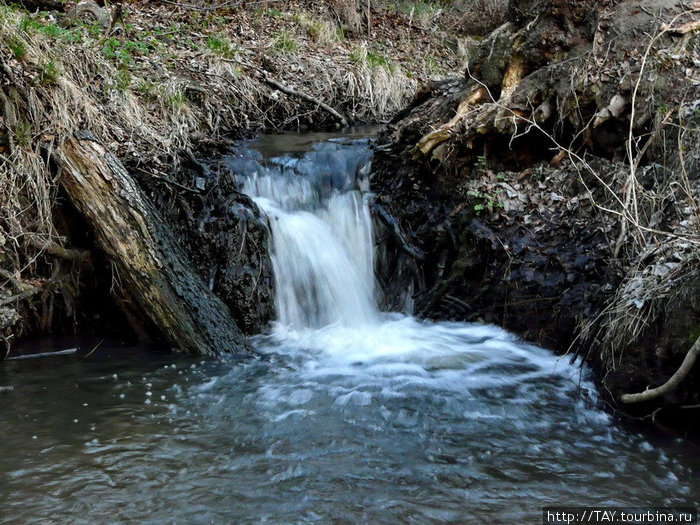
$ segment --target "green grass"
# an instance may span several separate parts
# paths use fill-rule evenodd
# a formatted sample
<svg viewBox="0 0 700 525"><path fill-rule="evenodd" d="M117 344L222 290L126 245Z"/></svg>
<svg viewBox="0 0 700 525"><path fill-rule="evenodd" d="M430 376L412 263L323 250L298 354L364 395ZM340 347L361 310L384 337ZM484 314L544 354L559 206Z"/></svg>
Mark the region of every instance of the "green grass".
<svg viewBox="0 0 700 525"><path fill-rule="evenodd" d="M425 1L412 2L404 1L397 4L397 9L402 12L410 15L411 13L415 17L428 17L435 16L441 12L442 8L440 4L433 2L423 2Z"/></svg>
<svg viewBox="0 0 700 525"><path fill-rule="evenodd" d="M17 145L27 147L31 142L32 137L32 133L31 124L27 120L20 118L15 125L13 132L14 138L17 144Z"/></svg>
<svg viewBox="0 0 700 525"><path fill-rule="evenodd" d="M128 69L124 68L120 68L115 77L115 87L120 91L126 91L130 87L132 76Z"/></svg>
<svg viewBox="0 0 700 525"><path fill-rule="evenodd" d="M80 29L67 29L53 23L43 23L34 19L30 16L24 16L20 21L18 26L20 31L28 35L38 34L42 34L50 38L67 42L76 43L82 42L83 38Z"/></svg>
<svg viewBox="0 0 700 525"><path fill-rule="evenodd" d="M228 59L233 58L237 55L238 49L226 36L220 35L208 35L206 42L206 48L218 55Z"/></svg>
<svg viewBox="0 0 700 525"><path fill-rule="evenodd" d="M43 26L42 24L36 21L32 17L26 16L20 20L19 25L19 30L29 35L33 34L39 31Z"/></svg>
<svg viewBox="0 0 700 525"><path fill-rule="evenodd" d="M365 63L371 68L383 67L391 71L394 69L394 65L389 57L378 48L376 47L369 49L364 45L358 45L352 49L348 57L350 62L355 65Z"/></svg>
<svg viewBox="0 0 700 525"><path fill-rule="evenodd" d="M114 37L111 37L103 42L101 52L104 57L114 62L120 67L128 67L132 65L135 56L145 56L156 49L160 44L155 38L148 41L136 40L126 40L122 41Z"/></svg>
<svg viewBox="0 0 700 525"><path fill-rule="evenodd" d="M41 73L40 80L41 84L46 85L52 85L56 83L60 75L60 70L58 66L55 61L52 59L45 64L41 65Z"/></svg>
<svg viewBox="0 0 700 525"><path fill-rule="evenodd" d="M275 50L282 52L294 52L299 48L298 44L294 38L289 32L285 31L279 31L274 37L273 45Z"/></svg>
<svg viewBox="0 0 700 525"><path fill-rule="evenodd" d="M326 44L343 41L345 37L342 28L337 27L334 23L327 19L322 17L316 17L302 12L300 13L295 13L292 18L295 23L299 25L302 30L313 40L322 44Z"/></svg>
<svg viewBox="0 0 700 525"><path fill-rule="evenodd" d="M178 90L168 97L167 101L168 105L174 108L180 108L186 106L186 96L182 91Z"/></svg>
<svg viewBox="0 0 700 525"><path fill-rule="evenodd" d="M265 10L261 9L256 9L255 14L259 16L261 16L273 18L283 18L284 14L280 11L275 9L270 8Z"/></svg>
<svg viewBox="0 0 700 525"><path fill-rule="evenodd" d="M15 37L10 39L8 43L8 46L14 58L18 60L22 60L26 55L27 51L26 46L23 41Z"/></svg>
<svg viewBox="0 0 700 525"><path fill-rule="evenodd" d="M68 42L77 43L82 42L82 36L79 30L68 30L50 22L49 24L43 25L39 28L39 32L51 38Z"/></svg>

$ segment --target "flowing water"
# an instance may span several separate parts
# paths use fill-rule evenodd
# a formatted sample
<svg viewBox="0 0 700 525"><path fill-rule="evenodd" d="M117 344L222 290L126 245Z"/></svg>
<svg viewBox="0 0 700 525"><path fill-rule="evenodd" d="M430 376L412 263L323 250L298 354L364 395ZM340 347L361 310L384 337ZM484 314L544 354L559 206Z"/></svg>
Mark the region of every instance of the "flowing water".
<svg viewBox="0 0 700 525"><path fill-rule="evenodd" d="M268 217L273 233L278 319L268 334L254 338L263 358L243 361L228 358L202 360L150 353L141 348L105 344L89 355L92 343L86 340L76 355L0 364L0 386L13 387L0 393L0 524L124 523L147 524L349 523L387 524L408 523L539 523L544 505L695 505L700 493L697 449L677 439L657 443L622 427L599 407L586 371L492 326L457 323L426 323L399 313L379 313L375 306L371 220L367 208L366 178L371 157L366 140L283 137L252 143L225 160Z"/></svg>

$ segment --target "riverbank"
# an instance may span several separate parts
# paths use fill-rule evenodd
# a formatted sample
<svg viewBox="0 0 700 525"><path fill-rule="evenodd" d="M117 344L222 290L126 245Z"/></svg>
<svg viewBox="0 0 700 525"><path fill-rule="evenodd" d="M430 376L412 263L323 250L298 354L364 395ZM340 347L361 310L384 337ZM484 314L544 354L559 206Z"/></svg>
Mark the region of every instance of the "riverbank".
<svg viewBox="0 0 700 525"><path fill-rule="evenodd" d="M379 142L372 181L380 207L397 222L384 234L388 243L382 277L392 290L411 289L417 314L434 318L492 322L556 351L583 357L591 364L609 403L621 412L649 419L666 418L682 425L697 418L699 367L686 366L697 352L700 318L700 261L697 108L699 98L697 69L689 65L699 58L696 32L698 10L674 2L618 3L582 2L580 7L552 1L544 11L526 2L510 12L508 21L473 48L466 72L434 85L394 120ZM627 395L663 385L673 377L671 389L644 393L645 403ZM404 300L390 294L386 303L396 305Z"/></svg>
<svg viewBox="0 0 700 525"><path fill-rule="evenodd" d="M367 13L340 10L340 3L285 2L238 9L195 9L163 3L124 3L110 11L95 6L87 18L71 12L73 4L45 12L3 7L0 11L3 125L0 143L0 336L8 354L16 338L30 334L98 329L145 337L172 332L182 314L193 324L184 335L198 335L202 309L211 311L210 332L257 334L272 317L273 280L265 219L249 198L239 193L233 172L220 164L201 161L226 153L232 141L264 130L337 128L351 122L393 120L378 142L372 185L377 194L375 217L382 224L379 273L387 309L413 308L420 317L493 322L557 352L584 356L596 371L601 389L618 409L623 396L652 389L648 403L621 407L641 418L668 414L685 421L699 403L697 367L691 365L700 332L698 222L698 8L671 1L606 4L590 0L575 6L552 0L542 12L538 2L512 3L503 25L472 39L438 12L385 4ZM162 219L169 225L134 254L122 228L127 222L147 238ZM180 284L165 295L172 309L165 316L152 300L169 281L152 277L168 270ZM81 196L75 192L83 161L104 184ZM189 345L171 333L167 344L205 353L220 351L207 342ZM221 345L249 350L238 335ZM119 228L98 223L121 213ZM670 380L674 387L656 396L654 389ZM185 295L192 304L176 308ZM154 286L140 291L143 280Z"/></svg>
<svg viewBox="0 0 700 525"><path fill-rule="evenodd" d="M222 355L212 359L156 352L153 345L122 345L103 338L35 342L35 352L75 347L75 354L7 361L0 366L0 428L4 428L3 445L14 453L0 455L2 520L14 523L170 523L316 523L429 524L539 523L547 501L568 501L578 505L689 506L700 491L700 457L692 441L628 429L601 407L589 370L525 342L497 326L480 323L430 322L397 313L380 312L374 300L371 198L356 189L364 186L372 154L368 140L307 134L267 136L239 145L233 154L221 160L236 173L242 190L268 213L271 225L279 320L269 332L249 339L259 358Z"/></svg>

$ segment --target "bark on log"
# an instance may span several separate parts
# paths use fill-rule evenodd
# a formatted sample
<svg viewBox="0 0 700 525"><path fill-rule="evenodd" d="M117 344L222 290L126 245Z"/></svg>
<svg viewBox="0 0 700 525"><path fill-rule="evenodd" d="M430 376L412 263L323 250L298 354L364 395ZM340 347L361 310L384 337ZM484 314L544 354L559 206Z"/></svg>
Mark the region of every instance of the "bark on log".
<svg viewBox="0 0 700 525"><path fill-rule="evenodd" d="M162 222L153 208L122 164L91 133L83 132L65 143L58 151L58 158L62 169L61 182L71 200L94 232L97 244L116 266L124 288L137 303L141 313L162 335L170 344L186 353L211 355L226 352L250 354L252 350L230 315L228 308L211 292L194 272L168 227Z"/></svg>

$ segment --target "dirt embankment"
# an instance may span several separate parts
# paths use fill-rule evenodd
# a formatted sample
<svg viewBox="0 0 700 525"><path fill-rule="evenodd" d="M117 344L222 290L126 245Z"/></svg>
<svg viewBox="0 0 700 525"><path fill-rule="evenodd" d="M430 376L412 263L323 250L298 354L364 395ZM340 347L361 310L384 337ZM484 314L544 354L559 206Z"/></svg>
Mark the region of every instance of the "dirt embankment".
<svg viewBox="0 0 700 525"><path fill-rule="evenodd" d="M341 125L357 121L374 121L387 118L407 103L419 83L457 67L462 61L460 38L438 29L440 10L432 6L426 11L377 5L369 17L352 2L258 2L245 6L224 2L132 2L89 3L40 1L0 6L0 341L6 354L17 337L31 333L66 332L97 326L130 324L145 335L149 331L114 265L94 245L94 236L61 187L61 147L77 133L87 129L123 164L140 188L174 230L200 277L228 306L236 322L248 333L259 331L271 314L271 279L266 247L268 231L255 206L235 191L230 175L200 159L219 155L236 139L259 131Z"/></svg>
<svg viewBox="0 0 700 525"><path fill-rule="evenodd" d="M453 79L432 83L394 120L379 142L372 181L385 224L382 278L394 291L412 289L416 312L431 317L494 322L555 350L585 357L593 366L609 400L626 412L675 416L689 421L700 402L700 365L682 367L682 379L668 392L654 392L646 403L621 404L621 396L662 385L696 354L700 332L700 155L698 131L700 120L700 38L700 5L688 6L679 2L566 2L555 0L547 2L511 2L507 22L471 48L468 69ZM388 294L386 304L404 303L404 297Z"/></svg>

